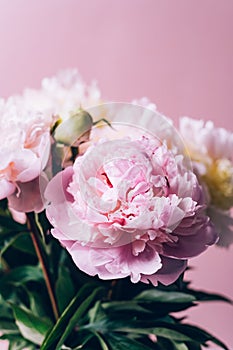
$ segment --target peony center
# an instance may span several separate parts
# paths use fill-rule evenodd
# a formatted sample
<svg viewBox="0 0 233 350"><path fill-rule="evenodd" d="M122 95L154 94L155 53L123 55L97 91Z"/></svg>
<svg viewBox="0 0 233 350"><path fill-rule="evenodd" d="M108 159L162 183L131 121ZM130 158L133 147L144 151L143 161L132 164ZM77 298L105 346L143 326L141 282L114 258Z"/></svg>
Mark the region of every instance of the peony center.
<svg viewBox="0 0 233 350"><path fill-rule="evenodd" d="M222 159L214 162L209 166L207 172L203 177L203 179L206 183L209 189L212 204L217 206L225 210L230 209L233 205L233 170L232 165L230 161L226 159Z"/></svg>

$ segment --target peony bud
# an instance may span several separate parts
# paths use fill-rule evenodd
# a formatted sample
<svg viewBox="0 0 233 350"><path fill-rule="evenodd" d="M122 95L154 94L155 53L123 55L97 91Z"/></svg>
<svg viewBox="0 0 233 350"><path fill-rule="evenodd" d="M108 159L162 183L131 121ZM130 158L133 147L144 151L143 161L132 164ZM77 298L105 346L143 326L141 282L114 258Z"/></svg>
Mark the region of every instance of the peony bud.
<svg viewBox="0 0 233 350"><path fill-rule="evenodd" d="M73 115L68 119L59 124L54 133L54 137L57 142L70 146L78 145L81 141L81 136L83 141L83 135L87 134L89 135L90 130L93 125L93 120L91 116L87 111L80 109L77 113Z"/></svg>

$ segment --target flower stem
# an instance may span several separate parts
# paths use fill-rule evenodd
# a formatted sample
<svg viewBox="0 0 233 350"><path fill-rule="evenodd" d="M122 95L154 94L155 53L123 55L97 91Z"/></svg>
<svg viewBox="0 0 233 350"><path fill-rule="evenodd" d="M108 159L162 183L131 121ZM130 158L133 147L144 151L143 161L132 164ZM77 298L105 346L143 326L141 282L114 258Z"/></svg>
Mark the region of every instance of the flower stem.
<svg viewBox="0 0 233 350"><path fill-rule="evenodd" d="M44 252L44 249L42 248L42 244L40 236L40 232L37 226L34 213L32 212L26 214L27 216L27 225L30 232L33 244L39 261L41 265L46 285L51 304L55 320L57 320L59 316L57 304L55 295L53 290L51 278L49 271L49 269Z"/></svg>

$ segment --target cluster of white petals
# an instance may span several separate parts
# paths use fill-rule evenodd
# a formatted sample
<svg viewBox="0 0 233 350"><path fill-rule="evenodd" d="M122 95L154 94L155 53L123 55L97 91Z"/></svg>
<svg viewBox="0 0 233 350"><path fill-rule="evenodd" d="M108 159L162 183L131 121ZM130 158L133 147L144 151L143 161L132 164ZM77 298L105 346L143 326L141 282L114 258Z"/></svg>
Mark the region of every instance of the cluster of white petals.
<svg viewBox="0 0 233 350"><path fill-rule="evenodd" d="M58 115L62 120L66 120L70 115L71 113L75 113L80 107L85 108L99 104L100 100L100 91L97 86L97 84L94 80L90 85L86 84L81 77L76 69L69 70L65 70L61 71L56 75L50 78L43 78L40 89L26 89L22 96L25 104L31 109L41 110L47 113L51 113L54 115Z"/></svg>

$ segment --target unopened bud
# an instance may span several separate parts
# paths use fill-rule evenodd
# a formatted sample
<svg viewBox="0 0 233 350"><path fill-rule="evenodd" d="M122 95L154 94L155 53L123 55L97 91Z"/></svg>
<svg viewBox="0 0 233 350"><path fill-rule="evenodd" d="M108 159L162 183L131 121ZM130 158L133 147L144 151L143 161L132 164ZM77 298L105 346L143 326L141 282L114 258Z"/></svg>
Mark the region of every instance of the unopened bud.
<svg viewBox="0 0 233 350"><path fill-rule="evenodd" d="M54 137L57 142L64 144L68 146L75 145L77 146L85 137L82 137L86 135L88 140L89 133L93 125L93 120L90 114L86 111L81 109L80 111L73 115L71 117L60 124L59 124L54 133Z"/></svg>

